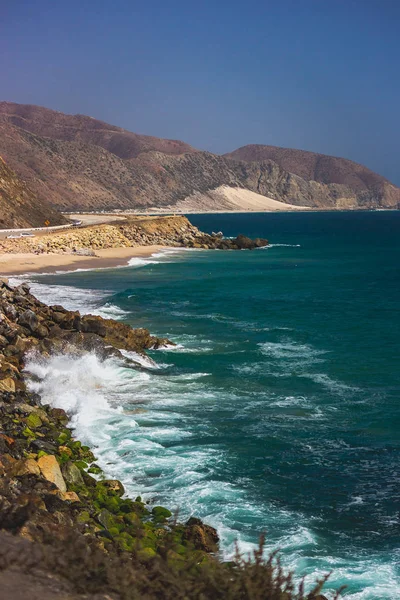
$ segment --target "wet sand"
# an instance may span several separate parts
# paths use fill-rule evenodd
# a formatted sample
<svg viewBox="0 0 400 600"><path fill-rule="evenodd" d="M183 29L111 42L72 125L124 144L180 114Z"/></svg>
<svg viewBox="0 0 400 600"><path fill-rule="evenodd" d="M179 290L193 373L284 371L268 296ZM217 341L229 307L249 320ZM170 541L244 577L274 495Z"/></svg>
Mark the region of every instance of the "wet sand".
<svg viewBox="0 0 400 600"><path fill-rule="evenodd" d="M136 257L147 257L166 248L157 244L152 246L141 246L130 248L116 248L96 250L96 256L92 257L69 254L41 254L37 255L28 253L20 254L0 254L0 274L5 276L18 275L30 273L52 273L60 271L73 271L79 269L98 269L111 268L121 266L127 266L130 259Z"/></svg>

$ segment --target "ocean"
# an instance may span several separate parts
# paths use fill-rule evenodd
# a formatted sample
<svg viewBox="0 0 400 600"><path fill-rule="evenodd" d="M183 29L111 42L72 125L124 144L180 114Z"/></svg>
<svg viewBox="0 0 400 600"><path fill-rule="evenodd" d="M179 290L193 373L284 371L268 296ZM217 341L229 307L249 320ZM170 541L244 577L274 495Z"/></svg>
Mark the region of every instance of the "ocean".
<svg viewBox="0 0 400 600"><path fill-rule="evenodd" d="M398 599L400 595L400 351L400 212L311 213L190 215L191 222L208 232L222 230L227 237L242 234L269 238L270 247L253 251L169 250L145 259L132 259L130 267L29 277L33 292L43 301L122 320L173 341L174 347L150 352L141 369L132 369L115 359L103 361L91 353L82 360L72 356L55 356L41 361L30 359L27 369L33 376L30 387L41 393L44 401L68 410L78 438L95 448L98 461L108 476L122 480L128 492L178 511L180 520L194 514L218 529L223 556L233 556L236 542L244 553L254 549L261 533L266 533L266 551L280 549L283 564L309 583L332 570L327 591L346 585L344 597L354 600Z"/></svg>

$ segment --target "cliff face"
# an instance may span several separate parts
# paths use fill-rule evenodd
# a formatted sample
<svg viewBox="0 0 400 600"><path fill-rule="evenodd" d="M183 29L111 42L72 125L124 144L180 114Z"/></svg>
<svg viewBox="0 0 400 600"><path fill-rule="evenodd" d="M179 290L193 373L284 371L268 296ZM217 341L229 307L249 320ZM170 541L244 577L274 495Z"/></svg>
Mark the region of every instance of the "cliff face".
<svg viewBox="0 0 400 600"><path fill-rule="evenodd" d="M62 215L57 213L54 209L38 200L31 190L17 176L14 171L11 170L0 156L0 228L15 228L38 227L44 226L45 221L49 221L51 225L57 225L67 223Z"/></svg>
<svg viewBox="0 0 400 600"><path fill-rule="evenodd" d="M18 175L24 179L40 199L50 199L53 205L64 210L77 209L89 210L175 207L180 201L197 194L205 194L222 186L245 189L291 205L322 208L397 207L400 202L400 190L385 179L362 166L349 161L298 151L272 152L271 147L259 146L245 147L223 157L196 150L182 142L138 135L88 117L67 115L39 107L0 103L0 151ZM227 208L223 202L219 206L217 194L212 210Z"/></svg>
<svg viewBox="0 0 400 600"><path fill-rule="evenodd" d="M225 155L229 160L244 161L258 164L264 161L273 161L283 169L298 176L307 181L314 181L324 184L335 184L345 186L354 193L360 206L377 204L390 207L400 206L400 189L392 184L388 180L364 166L347 159L319 154L307 151L264 145L247 145Z"/></svg>

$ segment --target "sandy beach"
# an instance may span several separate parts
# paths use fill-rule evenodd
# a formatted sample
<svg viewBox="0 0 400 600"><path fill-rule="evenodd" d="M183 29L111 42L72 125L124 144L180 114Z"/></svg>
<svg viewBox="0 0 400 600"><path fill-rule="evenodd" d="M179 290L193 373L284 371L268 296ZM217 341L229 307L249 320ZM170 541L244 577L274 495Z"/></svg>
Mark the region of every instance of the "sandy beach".
<svg viewBox="0 0 400 600"><path fill-rule="evenodd" d="M58 271L73 271L77 269L96 269L109 268L121 266L126 266L131 258L138 257L147 257L158 251L162 250L166 247L158 245L124 248L116 248L96 250L96 257L91 257L68 254L41 254L37 255L33 254L0 254L0 274L4 276L18 275L30 273L52 273Z"/></svg>

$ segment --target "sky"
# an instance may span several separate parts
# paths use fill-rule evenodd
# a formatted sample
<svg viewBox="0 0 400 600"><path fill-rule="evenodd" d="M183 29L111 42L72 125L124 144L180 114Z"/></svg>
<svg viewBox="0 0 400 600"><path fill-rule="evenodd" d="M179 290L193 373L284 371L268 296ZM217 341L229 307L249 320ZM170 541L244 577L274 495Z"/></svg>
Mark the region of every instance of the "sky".
<svg viewBox="0 0 400 600"><path fill-rule="evenodd" d="M190 0L114 0L110 2L87 0L2 0L0 27L0 100L39 105L73 114L85 114L138 133L183 140L198 148L223 154L246 144L255 143L298 148L349 158L366 165L400 185L400 0L206 0L194 2Z"/></svg>

